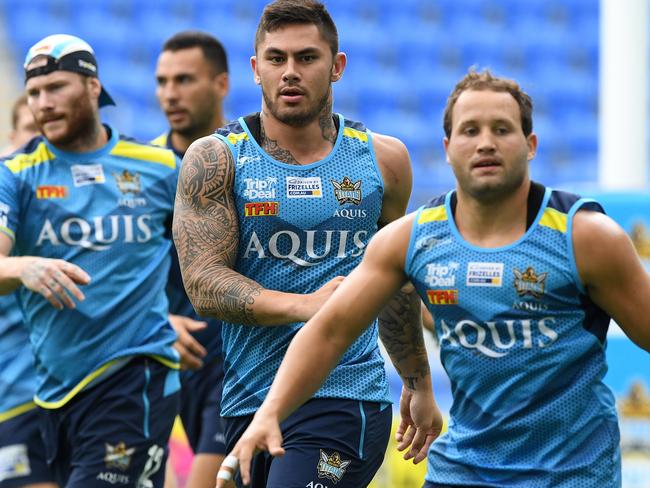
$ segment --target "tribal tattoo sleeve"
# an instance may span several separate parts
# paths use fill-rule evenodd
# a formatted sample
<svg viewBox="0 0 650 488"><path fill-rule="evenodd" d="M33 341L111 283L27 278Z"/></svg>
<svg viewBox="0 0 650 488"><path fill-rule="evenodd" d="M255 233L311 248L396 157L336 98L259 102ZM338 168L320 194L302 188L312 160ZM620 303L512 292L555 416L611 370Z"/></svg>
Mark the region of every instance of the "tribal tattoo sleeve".
<svg viewBox="0 0 650 488"><path fill-rule="evenodd" d="M244 324L256 324L252 306L263 288L257 283L232 270L236 259L239 236L237 216L233 193L235 169L233 156L226 143L210 136L198 140L188 149L180 169L175 205L173 228L173 237L178 253L185 288L192 303L199 314L218 318L230 322Z"/></svg>

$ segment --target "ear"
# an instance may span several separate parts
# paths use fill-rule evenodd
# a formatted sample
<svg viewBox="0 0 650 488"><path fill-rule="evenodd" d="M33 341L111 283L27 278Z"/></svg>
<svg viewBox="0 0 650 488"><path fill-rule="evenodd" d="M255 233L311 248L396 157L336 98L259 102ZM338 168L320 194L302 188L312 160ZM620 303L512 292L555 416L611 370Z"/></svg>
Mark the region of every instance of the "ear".
<svg viewBox="0 0 650 488"><path fill-rule="evenodd" d="M331 81L335 82L341 79L347 63L347 57L345 53L339 51L334 58L334 61L332 66L331 77Z"/></svg>
<svg viewBox="0 0 650 488"><path fill-rule="evenodd" d="M527 160L530 161L535 157L538 144L538 140L536 134L532 133L527 137L527 143L528 149Z"/></svg>
<svg viewBox="0 0 650 488"><path fill-rule="evenodd" d="M451 164L450 159L448 153L449 142L449 138L445 137L443 139L443 145L445 152L446 158L446 162L449 164Z"/></svg>
<svg viewBox="0 0 650 488"><path fill-rule="evenodd" d="M228 94L229 90L229 75L226 71L215 76L213 80L213 84L216 90L220 97L220 98L224 98Z"/></svg>
<svg viewBox="0 0 650 488"><path fill-rule="evenodd" d="M257 85L261 85L261 78L258 71L257 62L256 56L252 56L250 59L251 66L254 76L254 80Z"/></svg>
<svg viewBox="0 0 650 488"><path fill-rule="evenodd" d="M101 92L101 83L98 78L91 77L87 77L87 81L90 93L92 94L93 98L98 99Z"/></svg>

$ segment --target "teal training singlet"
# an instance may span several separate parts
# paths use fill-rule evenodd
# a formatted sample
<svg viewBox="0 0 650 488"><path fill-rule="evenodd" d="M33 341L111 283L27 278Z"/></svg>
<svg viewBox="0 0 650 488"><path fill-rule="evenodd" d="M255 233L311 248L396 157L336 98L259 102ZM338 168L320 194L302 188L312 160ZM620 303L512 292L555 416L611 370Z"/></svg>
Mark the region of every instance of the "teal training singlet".
<svg viewBox="0 0 650 488"><path fill-rule="evenodd" d="M359 123L348 121L337 114L339 125L338 136L331 152L325 159L306 165L291 165L273 159L261 149L242 118L219 130L215 136L228 144L236 164L234 194L239 220L239 249L235 270L270 289L301 294L313 292L338 275L347 275L360 261L367 243L376 232L382 207L383 181L374 155L371 132ZM225 373L222 409L222 416L241 416L254 413L264 400L291 339L303 324L295 323L274 327L261 327L223 323L224 367ZM348 350L315 397L388 402L388 386L377 340L377 325L373 324ZM312 353L315 361L318 357L318 349L316 345Z"/></svg>
<svg viewBox="0 0 650 488"><path fill-rule="evenodd" d="M406 264L407 273L434 317L443 366L451 379L453 399L448 430L430 448L427 480L433 483L465 486L535 488L612 488L620 486L619 436L614 397L602 381L606 371L605 340L610 318L589 299L578 275L573 252L572 225L574 214L582 209L603 211L599 204L564 192L545 189L543 200L534 222L519 240L500 248L479 248L465 241L455 225L451 203L453 192L434 200L416 213Z"/></svg>

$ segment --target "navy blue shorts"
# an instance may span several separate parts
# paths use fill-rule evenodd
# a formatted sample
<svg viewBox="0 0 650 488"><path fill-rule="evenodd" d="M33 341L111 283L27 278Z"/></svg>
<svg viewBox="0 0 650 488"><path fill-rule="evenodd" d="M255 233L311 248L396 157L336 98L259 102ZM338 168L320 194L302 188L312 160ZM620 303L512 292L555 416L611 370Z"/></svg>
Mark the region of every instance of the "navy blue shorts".
<svg viewBox="0 0 650 488"><path fill-rule="evenodd" d="M200 369L196 371L181 372L181 400L180 415L189 443L195 454L205 453L226 455L222 421L220 415L220 410L223 380L223 370L220 357L206 364Z"/></svg>
<svg viewBox="0 0 650 488"><path fill-rule="evenodd" d="M0 488L16 488L31 484L44 483L48 482L52 483L56 480L48 467L46 460L45 446L41 434L39 412L34 408L22 414L0 423Z"/></svg>
<svg viewBox="0 0 650 488"><path fill-rule="evenodd" d="M163 486L167 453L167 444L179 406L179 393L180 383L178 371L170 369L152 358L136 357L110 376L91 388L75 396L69 403L58 409L40 409L48 462L52 468L59 485L68 488L92 488L123 487L154 488Z"/></svg>
<svg viewBox="0 0 650 488"><path fill-rule="evenodd" d="M285 456L273 459L268 453L260 453L253 459L251 488L299 488L312 487L360 488L365 487L370 483L383 461L391 430L392 412L391 405L340 399L311 399L284 421L281 425L284 441ZM224 418L225 431L228 451L232 448L252 419L252 416Z"/></svg>

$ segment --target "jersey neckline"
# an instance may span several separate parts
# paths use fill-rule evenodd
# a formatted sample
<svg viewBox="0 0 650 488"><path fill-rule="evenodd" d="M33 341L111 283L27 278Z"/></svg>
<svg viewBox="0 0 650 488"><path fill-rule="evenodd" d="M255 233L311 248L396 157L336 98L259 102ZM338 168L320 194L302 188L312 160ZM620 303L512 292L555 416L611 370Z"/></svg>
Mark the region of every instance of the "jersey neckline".
<svg viewBox="0 0 650 488"><path fill-rule="evenodd" d="M44 141L48 149L58 158L71 160L80 160L78 159L88 160L88 162L92 162L91 160L104 156L110 153L119 140L119 134L111 125L107 124L101 124L107 131L109 135L107 143L103 146L96 150L88 152L70 152L59 149L54 146L44 137Z"/></svg>
<svg viewBox="0 0 650 488"><path fill-rule="evenodd" d="M489 253L507 251L515 247L526 240L530 234L535 231L546 208L552 192L550 188L546 187L543 199L537 213L535 220L521 237L510 243L502 246L491 248L477 246L467 241L461 234L456 225L451 204L452 195L455 195L455 190L449 191L445 197L445 210L447 214L447 222L451 230L454 239L463 246L471 250L480 252Z"/></svg>
<svg viewBox="0 0 650 488"><path fill-rule="evenodd" d="M324 158L315 162L303 165L301 164L295 165L282 162L270 156L259 144L252 134L243 117L239 117L238 121L248 136L249 139L256 149L265 160L277 166L289 169L293 169L301 171L312 169L325 164L333 158L339 148L343 136L344 126L344 117L340 114L333 114L338 117L339 123L339 128L334 146L328 155Z"/></svg>

